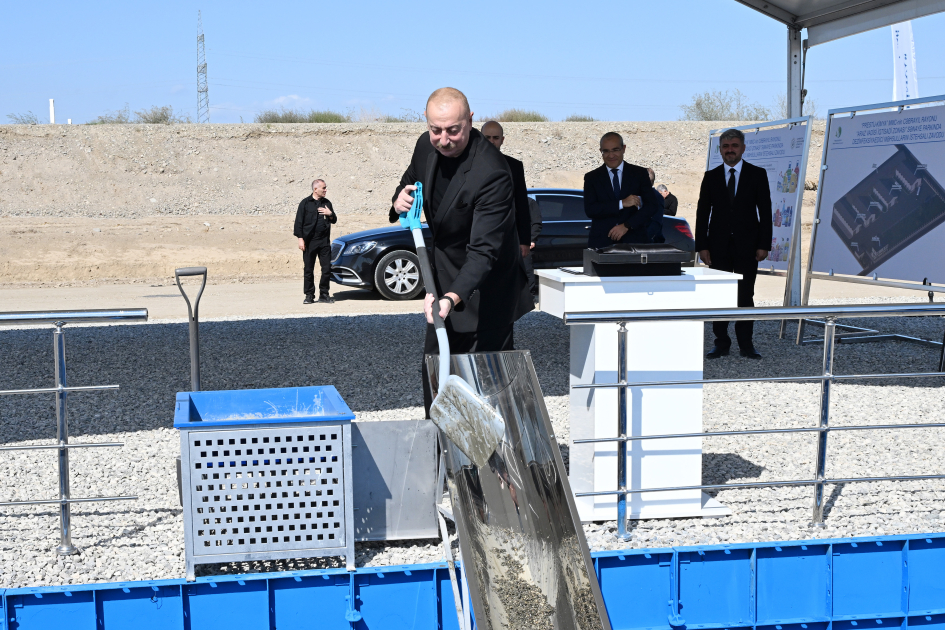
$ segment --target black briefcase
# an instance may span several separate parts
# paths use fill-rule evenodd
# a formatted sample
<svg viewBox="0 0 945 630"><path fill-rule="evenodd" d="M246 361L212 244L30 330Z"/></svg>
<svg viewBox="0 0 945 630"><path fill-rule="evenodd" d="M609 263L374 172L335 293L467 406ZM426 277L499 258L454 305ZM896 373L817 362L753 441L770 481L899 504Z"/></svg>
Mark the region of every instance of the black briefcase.
<svg viewBox="0 0 945 630"><path fill-rule="evenodd" d="M682 264L690 261L691 253L677 248L671 245L655 243L651 244L619 244L597 249L585 249L583 257L583 270L585 275L601 277L630 276L677 276L682 274Z"/></svg>

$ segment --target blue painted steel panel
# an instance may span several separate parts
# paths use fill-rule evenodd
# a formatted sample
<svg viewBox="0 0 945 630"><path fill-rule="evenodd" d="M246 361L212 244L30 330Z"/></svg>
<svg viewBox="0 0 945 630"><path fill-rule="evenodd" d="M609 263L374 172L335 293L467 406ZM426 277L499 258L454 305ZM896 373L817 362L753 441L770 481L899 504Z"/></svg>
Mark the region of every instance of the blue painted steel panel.
<svg viewBox="0 0 945 630"><path fill-rule="evenodd" d="M750 626L752 622L752 612L750 604L751 590L751 549L741 548L720 549L716 548L707 548L689 552L679 550L679 612L685 621L687 628L722 628L732 626Z"/></svg>
<svg viewBox="0 0 945 630"><path fill-rule="evenodd" d="M96 593L96 615L102 622L99 626L99 630L183 630L183 609L180 585L126 587L100 591Z"/></svg>
<svg viewBox="0 0 945 630"><path fill-rule="evenodd" d="M815 619L829 620L832 612L824 596L831 586L829 562L829 545L813 544L802 545L798 544L757 549L757 613L756 624L789 624L798 620L807 621Z"/></svg>
<svg viewBox="0 0 945 630"><path fill-rule="evenodd" d="M189 584L185 586L184 614L191 630L270 630L270 624L268 586L268 580L262 579L248 580L220 581Z"/></svg>
<svg viewBox="0 0 945 630"><path fill-rule="evenodd" d="M596 559L598 577L612 627L616 630L649 630L667 628L668 622L670 592L669 581L670 566L673 561L672 549L664 553L608 552L601 553Z"/></svg>
<svg viewBox="0 0 945 630"><path fill-rule="evenodd" d="M311 386L307 387L189 392L178 392L176 399L174 426L180 429L199 429L225 426L327 422L343 420L353 420L355 416L333 386Z"/></svg>
<svg viewBox="0 0 945 630"><path fill-rule="evenodd" d="M308 630L315 628L322 630L350 630L350 625L344 616L347 610L350 579L347 574L331 574L327 572L321 575L296 575L292 577L269 580L271 594L272 626L281 630Z"/></svg>
<svg viewBox="0 0 945 630"><path fill-rule="evenodd" d="M930 538L920 537L909 540L909 567L910 585L908 610L910 614L923 613L945 613L945 538ZM918 625L934 624L932 619ZM909 624L913 625L911 618Z"/></svg>
<svg viewBox="0 0 945 630"><path fill-rule="evenodd" d="M903 584L903 547L906 540L873 540L833 544L833 612L835 620L863 616L903 616L902 597L903 589L908 586Z"/></svg>
<svg viewBox="0 0 945 630"><path fill-rule="evenodd" d="M592 554L614 630L695 630L715 628L770 630L869 630L900 629L945 630L945 533L909 536L639 550L612 551ZM164 630L268 629L383 630L458 630L446 565L436 563L379 569L366 567L349 575L344 569L204 578L190 584L179 580L0 590L4 630L113 630L126 628Z"/></svg>

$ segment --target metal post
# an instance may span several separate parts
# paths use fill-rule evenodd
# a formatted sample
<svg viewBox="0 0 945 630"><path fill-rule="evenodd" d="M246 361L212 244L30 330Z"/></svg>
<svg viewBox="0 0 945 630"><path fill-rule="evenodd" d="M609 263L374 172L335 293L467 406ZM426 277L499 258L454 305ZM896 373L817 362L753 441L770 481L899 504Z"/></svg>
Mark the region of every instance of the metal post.
<svg viewBox="0 0 945 630"><path fill-rule="evenodd" d="M68 437L67 400L67 392L63 390L67 385L65 361L63 322L57 322L53 335L54 339L55 371L55 384L58 390L56 395L57 436L59 446L58 455L59 490L60 508L60 525L61 541L56 550L61 555L71 555L77 551L71 540L71 520L69 499L70 498L69 461Z"/></svg>
<svg viewBox="0 0 945 630"><path fill-rule="evenodd" d="M618 399L617 403L618 411L618 435L621 439L627 437L627 338L626 322L620 322L618 326L617 369L618 385ZM626 440L622 439L617 443L617 483L618 487L617 520L617 537L622 540L629 540L630 536L627 531L627 508L626 504L627 496L627 457Z"/></svg>
<svg viewBox="0 0 945 630"><path fill-rule="evenodd" d="M786 118L802 117L802 66L803 44L801 36L801 29L791 26L787 26L787 79L786 102L787 109Z"/></svg>
<svg viewBox="0 0 945 630"><path fill-rule="evenodd" d="M820 414L820 431L818 435L818 447L815 468L815 488L812 525L816 527L824 527L823 517L824 505L824 484L826 464L826 454L829 420L830 391L833 378L832 367L835 342L836 317L827 317L825 321L823 373Z"/></svg>

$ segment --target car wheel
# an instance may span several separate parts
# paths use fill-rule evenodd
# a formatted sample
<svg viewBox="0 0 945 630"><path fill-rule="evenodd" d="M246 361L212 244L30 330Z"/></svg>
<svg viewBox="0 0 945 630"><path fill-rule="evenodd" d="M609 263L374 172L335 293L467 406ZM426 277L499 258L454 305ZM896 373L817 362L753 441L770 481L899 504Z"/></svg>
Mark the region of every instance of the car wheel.
<svg viewBox="0 0 945 630"><path fill-rule="evenodd" d="M377 264L374 275L374 287L386 300L408 300L417 297L423 289L417 256L412 252L401 250L397 250L384 255Z"/></svg>

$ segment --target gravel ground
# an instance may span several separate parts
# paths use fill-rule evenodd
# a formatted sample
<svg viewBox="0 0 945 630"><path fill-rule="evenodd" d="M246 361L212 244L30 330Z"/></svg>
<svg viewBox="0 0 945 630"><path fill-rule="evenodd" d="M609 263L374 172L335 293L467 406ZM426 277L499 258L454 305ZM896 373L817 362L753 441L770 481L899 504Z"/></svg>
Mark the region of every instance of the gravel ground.
<svg viewBox="0 0 945 630"><path fill-rule="evenodd" d="M73 496L138 495L138 501L73 505L73 538L81 553L64 559L56 556L59 511L48 506L5 508L0 513L0 588L73 583L184 577L183 530L174 471L179 439L172 425L174 394L188 386L187 328L182 322L68 329L66 341L70 385L121 384L119 392L74 394L70 399L70 429L75 442L124 441L124 448L71 451ZM361 420L420 418L419 351L423 327L417 315L363 315L359 316L216 321L201 324L203 389L260 388L334 384ZM828 488L826 529L810 529L811 487L733 490L716 494L734 513L726 518L634 521L630 543L615 540L615 522L584 526L592 549L633 548L941 531L945 523L945 481L845 484ZM945 474L945 466L938 452L942 429L835 433L830 436L828 478L896 474ZM703 483L811 478L815 451L813 435L771 435L707 439L704 444ZM718 385L705 389L705 430L814 425L817 415L819 384ZM913 379L836 384L831 419L833 425L942 421L941 381ZM522 320L516 330L516 346L531 350L558 438L567 441L568 331L560 320L535 312ZM778 341L776 323L758 323L755 340L765 359L758 363L735 356L705 364L705 377L816 374L822 361L821 345L797 347L788 339ZM50 329L0 330L0 382L5 390L52 384ZM934 371L939 351L910 343L838 345L834 361L837 373ZM0 454L1 500L52 499L57 488L54 451L11 451ZM50 396L0 397L0 442L5 446L50 442L55 434L54 408ZM442 554L438 541L407 541L395 544L359 543L357 566L396 565L439 560ZM939 318L861 321L866 326L940 340L943 326ZM324 559L202 567L203 573L301 569L331 564Z"/></svg>

